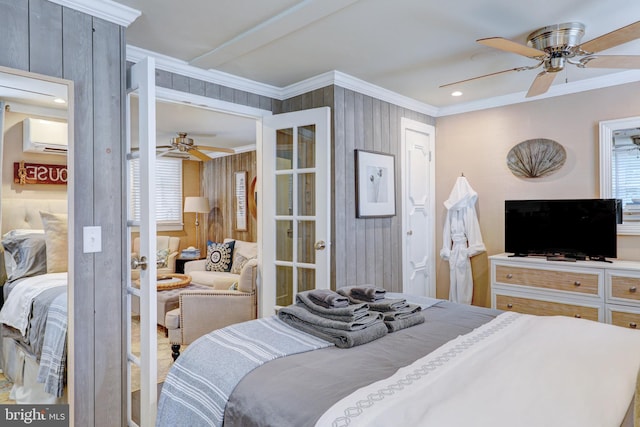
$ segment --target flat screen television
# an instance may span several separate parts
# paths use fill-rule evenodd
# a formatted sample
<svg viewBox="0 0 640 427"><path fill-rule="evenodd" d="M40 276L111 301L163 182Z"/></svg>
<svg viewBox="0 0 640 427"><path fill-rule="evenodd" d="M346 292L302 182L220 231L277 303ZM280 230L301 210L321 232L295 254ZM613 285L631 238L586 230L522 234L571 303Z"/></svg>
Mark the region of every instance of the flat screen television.
<svg viewBox="0 0 640 427"><path fill-rule="evenodd" d="M621 201L616 199L566 199L562 200L505 200L505 251L518 256L537 255L546 256L552 259L564 259L571 260L616 258L617 254L617 223L622 219Z"/></svg>

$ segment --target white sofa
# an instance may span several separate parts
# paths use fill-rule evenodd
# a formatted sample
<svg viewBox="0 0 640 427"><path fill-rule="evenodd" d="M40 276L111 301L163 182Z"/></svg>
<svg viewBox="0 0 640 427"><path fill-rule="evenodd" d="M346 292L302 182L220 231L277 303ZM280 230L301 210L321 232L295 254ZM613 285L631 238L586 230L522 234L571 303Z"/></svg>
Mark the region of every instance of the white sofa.
<svg viewBox="0 0 640 427"><path fill-rule="evenodd" d="M232 272L226 272L206 271L206 259L186 262L184 266L184 272L191 277L191 283L208 286L214 289L227 290L235 283L239 283L241 271L237 268L240 264L242 258L249 260L257 258L257 243L235 240L232 257ZM232 241L234 239L225 239L224 242Z"/></svg>

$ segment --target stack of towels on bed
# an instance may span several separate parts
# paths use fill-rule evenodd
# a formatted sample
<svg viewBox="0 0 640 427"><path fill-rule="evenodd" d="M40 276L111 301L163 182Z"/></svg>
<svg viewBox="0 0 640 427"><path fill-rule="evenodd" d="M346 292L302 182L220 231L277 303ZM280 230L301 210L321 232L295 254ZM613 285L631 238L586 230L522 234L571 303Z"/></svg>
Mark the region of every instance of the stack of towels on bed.
<svg viewBox="0 0 640 427"><path fill-rule="evenodd" d="M289 325L313 335L334 343L337 347L348 348L370 342L396 330L424 322L424 318L420 312L420 306L408 304L402 299L386 299L384 289L376 288L369 286L342 288L337 292L321 289L301 292L296 295L296 304L281 308L278 312L278 317Z"/></svg>
<svg viewBox="0 0 640 427"><path fill-rule="evenodd" d="M407 303L406 299L400 298L396 299L390 298L386 298L386 290L369 285L362 285L356 286L338 288L337 293L349 299L351 304L357 304L364 303L368 304L370 311L381 313L389 332L392 332L419 324L424 322L424 317L421 312L420 305Z"/></svg>

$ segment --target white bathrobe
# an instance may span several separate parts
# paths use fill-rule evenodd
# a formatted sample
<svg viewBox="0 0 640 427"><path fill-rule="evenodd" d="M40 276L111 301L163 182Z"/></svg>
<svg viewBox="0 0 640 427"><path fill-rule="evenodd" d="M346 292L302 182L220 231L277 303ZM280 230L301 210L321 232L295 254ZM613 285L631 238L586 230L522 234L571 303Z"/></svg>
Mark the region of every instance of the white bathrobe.
<svg viewBox="0 0 640 427"><path fill-rule="evenodd" d="M473 293L473 282L470 258L471 257L486 250L481 234L475 208L477 193L473 190L465 177L461 176L457 180L448 199L443 203L447 209L447 214L443 232L443 246L440 252L442 258L449 261L450 267L450 288L449 301L467 304L471 304Z"/></svg>

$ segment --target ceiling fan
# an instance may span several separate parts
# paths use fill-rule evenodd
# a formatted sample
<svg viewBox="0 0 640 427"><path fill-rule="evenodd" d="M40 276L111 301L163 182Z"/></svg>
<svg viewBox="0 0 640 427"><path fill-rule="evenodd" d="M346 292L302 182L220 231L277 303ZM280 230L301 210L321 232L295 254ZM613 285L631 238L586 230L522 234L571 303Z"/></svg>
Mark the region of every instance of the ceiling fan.
<svg viewBox="0 0 640 427"><path fill-rule="evenodd" d="M167 155L175 152L193 155L203 161L211 160L211 157L204 153L203 151L211 151L227 153L236 153L233 149L218 147L199 145L194 145L194 141L192 138L188 137L186 132L178 132L177 137L171 138L170 145L160 146L156 147L159 151L159 156Z"/></svg>
<svg viewBox="0 0 640 427"><path fill-rule="evenodd" d="M535 78L527 93L526 97L531 97L545 93L550 87L557 73L563 69L567 63L574 65L580 68L614 68L631 69L640 68L640 56L626 55L617 55L601 56L596 53L619 45L640 38L640 20L584 43L580 43L585 28L583 24L578 22L572 22L548 26L544 27L533 32L527 37L527 44L525 45L500 37L483 38L476 41L481 44L504 51L524 56L538 61L536 65L513 68L439 86L445 87L513 71L531 70L542 66L543 70Z"/></svg>

